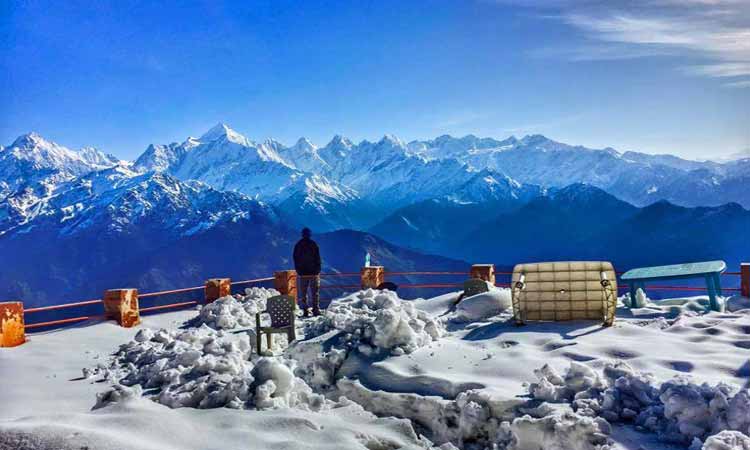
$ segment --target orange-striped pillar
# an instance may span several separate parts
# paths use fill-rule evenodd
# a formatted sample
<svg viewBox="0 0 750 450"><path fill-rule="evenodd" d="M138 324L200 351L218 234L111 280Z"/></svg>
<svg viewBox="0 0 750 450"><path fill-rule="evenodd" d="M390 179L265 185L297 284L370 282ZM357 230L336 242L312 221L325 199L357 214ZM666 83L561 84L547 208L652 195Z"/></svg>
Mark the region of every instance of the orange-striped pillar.
<svg viewBox="0 0 750 450"><path fill-rule="evenodd" d="M362 289L372 288L376 288L380 285L385 281L385 272L383 266L371 266L369 267L365 267L361 269L361 285Z"/></svg>
<svg viewBox="0 0 750 450"><path fill-rule="evenodd" d="M231 294L231 278L214 278L206 281L204 290L205 296L205 303L208 304L220 298Z"/></svg>
<svg viewBox="0 0 750 450"><path fill-rule="evenodd" d="M495 271L494 264L475 264L471 266L470 274L470 278L476 278L481 279L490 283L493 285L495 284Z"/></svg>
<svg viewBox="0 0 750 450"><path fill-rule="evenodd" d="M107 290L104 294L103 300L106 318L114 319L123 327L130 328L140 323L140 318L138 298L138 289L116 289L112 290Z"/></svg>
<svg viewBox="0 0 750 450"><path fill-rule="evenodd" d="M2 302L0 305L0 347L12 347L20 345L25 342L24 311L23 302Z"/></svg>
<svg viewBox="0 0 750 450"><path fill-rule="evenodd" d="M741 295L745 297L750 297L750 263L741 263Z"/></svg>
<svg viewBox="0 0 750 450"><path fill-rule="evenodd" d="M278 271L274 272L274 287L280 294L291 296L296 299L297 297L297 274L295 270L286 270L282 271Z"/></svg>

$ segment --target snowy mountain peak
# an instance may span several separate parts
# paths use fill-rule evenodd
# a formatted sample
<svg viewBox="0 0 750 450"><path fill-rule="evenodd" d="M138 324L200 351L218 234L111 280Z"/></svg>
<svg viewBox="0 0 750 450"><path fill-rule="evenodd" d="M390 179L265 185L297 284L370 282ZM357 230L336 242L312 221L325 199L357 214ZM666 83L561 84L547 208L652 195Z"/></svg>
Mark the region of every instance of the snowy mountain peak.
<svg viewBox="0 0 750 450"><path fill-rule="evenodd" d="M552 198L564 204L575 204L604 205L608 203L618 203L622 201L612 195L597 187L587 183L575 183L558 190L552 193Z"/></svg>
<svg viewBox="0 0 750 450"><path fill-rule="evenodd" d="M91 147L84 148L79 151L74 151L47 140L37 133L31 132L18 137L11 146L4 149L0 157L0 174L4 175L6 179L21 177L17 180L22 180L28 177L32 178L39 174L25 173L30 170L51 169L73 175L80 175L93 170L114 166L118 163L118 159L110 155L106 155Z"/></svg>
<svg viewBox="0 0 750 450"><path fill-rule="evenodd" d="M462 203L477 203L502 200L516 200L524 198L530 198L539 195L539 189L535 186L525 186L507 175L488 169L483 169L477 172L458 189L446 198L455 202Z"/></svg>
<svg viewBox="0 0 750 450"><path fill-rule="evenodd" d="M179 145L173 143L169 145L157 145L151 144L141 156L135 161L134 166L135 170L142 172L154 171L157 172L167 171L184 157L187 150L185 144Z"/></svg>
<svg viewBox="0 0 750 450"><path fill-rule="evenodd" d="M190 136L180 145L187 150L195 147L201 144L200 139L192 136Z"/></svg>
<svg viewBox="0 0 750 450"><path fill-rule="evenodd" d="M381 144L385 143L395 147L396 146L400 147L404 147L405 146L403 142L398 138L395 136L391 134L385 134L378 143Z"/></svg>
<svg viewBox="0 0 750 450"><path fill-rule="evenodd" d="M77 151L83 160L94 166L109 167L119 164L120 160L116 157L110 154L106 154L95 148L86 146Z"/></svg>
<svg viewBox="0 0 750 450"><path fill-rule="evenodd" d="M286 148L282 143L274 139L271 138L264 140L260 146L275 153L278 153L282 151Z"/></svg>
<svg viewBox="0 0 750 450"><path fill-rule="evenodd" d="M537 146L548 143L553 142L545 136L540 134L534 134L530 135L526 135L518 142L523 145L532 146Z"/></svg>
<svg viewBox="0 0 750 450"><path fill-rule="evenodd" d="M41 146L50 147L58 145L47 140L37 133L32 131L32 132L27 133L20 136L11 144L10 148L14 147L23 148L27 148L35 146Z"/></svg>
<svg viewBox="0 0 750 450"><path fill-rule="evenodd" d="M318 148L307 139L302 137L291 147L279 149L279 154L288 165L302 171L312 173L316 173L328 168L328 164L322 159L318 153Z"/></svg>
<svg viewBox="0 0 750 450"><path fill-rule="evenodd" d="M721 163L726 163L730 162L750 159L750 147L743 150L727 155L715 158L714 157L714 161Z"/></svg>
<svg viewBox="0 0 750 450"><path fill-rule="evenodd" d="M202 142L212 142L224 138L229 141L240 144L247 145L248 141L245 137L223 123L219 123L213 127L201 136L199 140Z"/></svg>
<svg viewBox="0 0 750 450"><path fill-rule="evenodd" d="M354 145L351 140L347 138L337 134L333 138L327 146L328 147L344 148L349 149Z"/></svg>
<svg viewBox="0 0 750 450"><path fill-rule="evenodd" d="M295 142L294 148L299 151L305 151L307 152L314 151L317 147L313 144L305 137L300 137L296 143Z"/></svg>

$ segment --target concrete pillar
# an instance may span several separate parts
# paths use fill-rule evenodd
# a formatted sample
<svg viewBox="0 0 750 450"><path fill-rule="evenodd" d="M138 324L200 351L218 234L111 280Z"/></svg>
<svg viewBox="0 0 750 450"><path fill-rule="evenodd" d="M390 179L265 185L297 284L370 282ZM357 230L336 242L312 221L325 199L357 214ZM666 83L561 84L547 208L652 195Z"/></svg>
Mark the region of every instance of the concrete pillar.
<svg viewBox="0 0 750 450"><path fill-rule="evenodd" d="M283 271L278 271L274 272L274 288L283 295L289 295L296 299L297 297L297 274L295 270L287 270Z"/></svg>
<svg viewBox="0 0 750 450"><path fill-rule="evenodd" d="M103 302L105 310L105 314L107 318L115 319L122 327L130 328L140 323L140 319L138 297L138 293L137 289L116 289L114 290L107 290L104 294Z"/></svg>
<svg viewBox="0 0 750 450"><path fill-rule="evenodd" d="M231 294L231 279L227 278L214 278L206 281L204 293L205 293L205 303L208 304L220 298Z"/></svg>
<svg viewBox="0 0 750 450"><path fill-rule="evenodd" d="M470 278L476 278L481 279L490 283L493 285L495 284L495 271L494 264L474 264L471 268L470 274Z"/></svg>
<svg viewBox="0 0 750 450"><path fill-rule="evenodd" d="M363 289L370 288L376 288L385 281L385 272L383 266L372 266L368 267L361 268L361 286Z"/></svg>
<svg viewBox="0 0 750 450"><path fill-rule="evenodd" d="M24 311L22 302L2 302L0 305L0 347L12 347L20 345L25 342Z"/></svg>
<svg viewBox="0 0 750 450"><path fill-rule="evenodd" d="M741 295L745 297L750 297L750 263L741 263Z"/></svg>

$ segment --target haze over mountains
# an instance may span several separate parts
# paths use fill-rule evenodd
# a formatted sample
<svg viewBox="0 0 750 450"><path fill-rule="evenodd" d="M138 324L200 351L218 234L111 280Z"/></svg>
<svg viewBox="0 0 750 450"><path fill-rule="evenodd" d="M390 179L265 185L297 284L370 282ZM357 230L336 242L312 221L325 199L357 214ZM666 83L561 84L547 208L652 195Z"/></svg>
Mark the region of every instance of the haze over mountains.
<svg viewBox="0 0 750 450"><path fill-rule="evenodd" d="M354 143L340 135L321 148L302 138L290 148L276 141L254 142L221 123L197 138L191 137L180 143L150 145L135 162L126 162L89 147L74 152L33 133L22 136L7 147L0 147L0 263L8 268L0 273L0 297L50 302L97 294L104 287L126 283L150 289L184 286L211 276L255 276L289 265L289 250L302 224L318 232L351 229L359 232L337 232L320 238L329 245L328 269L351 271L367 250L394 269L455 267L463 263L443 258L425 257L421 253L436 253L457 259L512 264L523 260L561 258L605 258L624 264L717 257L731 260L750 253L740 231L750 229L747 208L750 204L750 159L742 158L721 163L692 161L671 156L588 148L560 143L539 135L504 139L442 136L432 140L405 143L390 135L377 142Z"/></svg>

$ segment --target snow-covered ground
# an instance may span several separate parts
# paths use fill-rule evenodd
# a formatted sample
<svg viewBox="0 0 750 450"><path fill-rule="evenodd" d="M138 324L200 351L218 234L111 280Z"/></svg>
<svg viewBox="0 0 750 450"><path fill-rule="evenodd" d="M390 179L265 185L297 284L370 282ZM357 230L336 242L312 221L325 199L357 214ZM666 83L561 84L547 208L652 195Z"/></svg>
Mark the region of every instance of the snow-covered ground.
<svg viewBox="0 0 750 450"><path fill-rule="evenodd" d="M238 448L383 449L412 448L517 449L750 449L750 340L750 301L736 297L727 300L727 313L703 313L706 298L676 299L634 309L618 308L615 325L606 329L593 322L530 323L518 328L509 319L510 291L497 288L454 305L457 292L429 299L401 300L393 292L361 291L335 301L322 317L298 320L298 341L290 346L277 335L274 356L259 358L254 350L254 314L274 292L255 289L244 298L225 298L206 308L144 317L140 327L123 329L110 321L31 335L28 344L0 351L0 449L231 449Z"/></svg>

